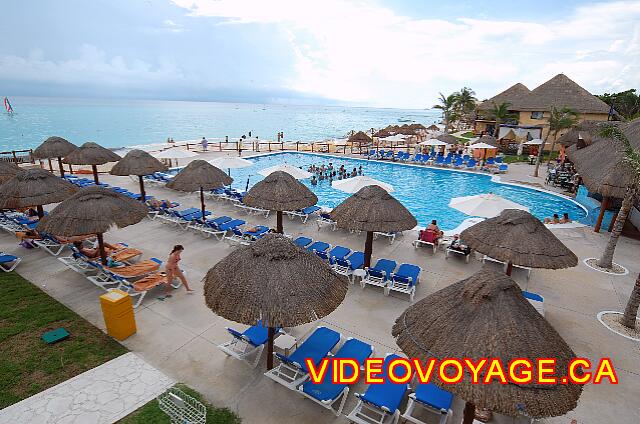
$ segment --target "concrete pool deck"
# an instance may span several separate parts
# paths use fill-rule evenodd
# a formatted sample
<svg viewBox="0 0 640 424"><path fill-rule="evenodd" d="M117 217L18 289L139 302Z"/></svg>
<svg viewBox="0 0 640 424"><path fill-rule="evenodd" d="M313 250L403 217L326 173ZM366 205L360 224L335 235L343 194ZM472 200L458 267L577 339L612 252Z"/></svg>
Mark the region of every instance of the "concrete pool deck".
<svg viewBox="0 0 640 424"><path fill-rule="evenodd" d="M157 300L156 292L150 293L135 313L139 332L122 343L174 380L184 382L202 393L215 405L228 407L237 412L246 423L346 423L345 417L336 418L331 412L264 377L265 357L254 370L220 352L215 345L229 340L224 327L245 328L215 315L204 304L201 279L209 268L235 248L228 244L177 229L157 221L145 220L133 226L109 232L106 236L107 241L123 241L144 251L144 258L155 256L164 260L174 244L184 244L183 264L189 280L197 291L197 295L188 297L182 290L166 301ZM587 385L576 409L563 417L540 420L546 423L568 424L574 418L585 424L640 422L640 344L612 333L596 320L596 314L603 310L623 310L640 268L640 242L622 237L616 252L616 261L626 266L630 272L628 276L612 276L591 270L581 262L573 269L556 271L534 270L528 282L522 272L514 271L514 277L523 289L541 294L545 299L546 318L574 350L578 356L611 358L620 379L620 385ZM290 333L300 339L319 324L338 330L345 337L354 336L372 344L378 355L399 351L390 332L394 321L410 304L406 296L400 295L385 297L379 289L354 285L350 289L342 305L330 315L319 321L290 329ZM102 291L43 251L20 249L14 236L2 232L0 236L0 249L24 257L17 272L103 330L104 326L98 299ZM433 255L428 249L414 249L410 244L416 235L408 232L390 245L384 238L374 242L374 258L385 257L419 265L423 270L415 301L452 283L467 277L480 268L480 261L473 260L468 264L458 258L445 259L442 250ZM294 236L301 235L361 250L364 244L364 237L343 231L318 230L313 220L304 225L298 220L284 219L285 231ZM598 256L604 247L608 234L596 234L589 228L553 230L581 259ZM206 207L216 215L237 216L250 224L275 225L275 216L265 218L246 215L227 203L209 200ZM177 200L184 206L198 206L197 195L178 193L161 187L147 186L148 194ZM542 185L544 180L530 177L533 167L517 164L504 179ZM137 183L128 178L104 175L101 180L138 191ZM349 413L356 403L353 392L362 392L365 386L360 382L350 393L344 412ZM456 398L452 423L460 422L463 404ZM425 416L427 423L436 423L437 416ZM509 419L493 422L513 422Z"/></svg>

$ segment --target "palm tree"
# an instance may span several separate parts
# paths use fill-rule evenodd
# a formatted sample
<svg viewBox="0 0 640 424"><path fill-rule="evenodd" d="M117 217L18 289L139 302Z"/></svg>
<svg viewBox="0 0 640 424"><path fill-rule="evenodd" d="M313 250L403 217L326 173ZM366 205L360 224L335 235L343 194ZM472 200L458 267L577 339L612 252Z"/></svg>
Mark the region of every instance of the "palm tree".
<svg viewBox="0 0 640 424"><path fill-rule="evenodd" d="M463 87L459 92L454 93L456 100L456 107L460 113L465 114L472 112L475 108L477 99L473 90L467 87Z"/></svg>
<svg viewBox="0 0 640 424"><path fill-rule="evenodd" d="M499 129L501 124L506 122L512 119L516 119L517 115L509 111L510 103L504 103L496 104L494 102L490 115L493 120L495 120L495 127L493 136L497 138L499 134Z"/></svg>
<svg viewBox="0 0 640 424"><path fill-rule="evenodd" d="M443 117L445 125L445 133L448 133L452 122L458 119L458 112L456 107L457 103L457 97L458 93L453 93L445 97L442 93L438 93L440 94L439 100L440 104L434 105L433 108L442 109Z"/></svg>
<svg viewBox="0 0 640 424"><path fill-rule="evenodd" d="M631 181L627 189L620 209L616 218L615 224L606 247L601 257L598 261L598 266L607 269L611 269L613 265L613 258L615 249L623 227L631 210L631 208L640 190L640 151L634 149L627 137L620 129L612 125L603 128L600 132L601 136L616 139L623 149L624 155L623 160L630 170Z"/></svg>
<svg viewBox="0 0 640 424"><path fill-rule="evenodd" d="M554 137L550 155L553 150L558 133L563 130L573 127L577 124L580 116L578 112L572 108L564 107L558 110L555 106L552 107L549 119L549 130L543 144L540 147L536 161L536 164L534 173L534 177L538 177L539 173L539 166L542 159L544 148L552 132Z"/></svg>
<svg viewBox="0 0 640 424"><path fill-rule="evenodd" d="M601 129L600 136L605 137L612 138L618 141L622 148L623 152L623 161L627 166L630 172L631 180L625 194L621 208L618 214L614 228L610 236L609 241L602 256L598 262L598 266L609 269L612 267L614 251L621 232L634 201L640 192L640 151L634 148L624 133L617 126L609 125ZM623 325L630 328L635 328L637 315L640 304L640 275L638 275L633 289L620 322Z"/></svg>

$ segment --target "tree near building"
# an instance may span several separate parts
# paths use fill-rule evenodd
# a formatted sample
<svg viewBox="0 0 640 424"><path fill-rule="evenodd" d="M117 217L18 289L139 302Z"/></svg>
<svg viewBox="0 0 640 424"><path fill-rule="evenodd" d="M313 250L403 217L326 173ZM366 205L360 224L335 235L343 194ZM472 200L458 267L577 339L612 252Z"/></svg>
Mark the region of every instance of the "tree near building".
<svg viewBox="0 0 640 424"><path fill-rule="evenodd" d="M443 118L445 126L445 133L448 133L452 123L456 121L459 117L458 108L457 97L459 93L455 92L445 97L441 92L440 94L439 101L440 103L433 106L433 108L442 110Z"/></svg>
<svg viewBox="0 0 640 424"><path fill-rule="evenodd" d="M572 127L578 123L580 115L576 110L568 107L563 107L559 109L555 107L552 107L549 119L549 130L545 138L544 142L539 149L534 172L534 177L538 177L539 173L539 167L542 159L544 148L550 136L553 134L553 142L551 150L552 153L559 132Z"/></svg>
<svg viewBox="0 0 640 424"><path fill-rule="evenodd" d="M516 114L510 112L509 109L510 104L504 102L499 104L493 104L493 107L490 111L490 116L495 122L495 127L493 136L497 138L499 134L499 129L501 124L517 118Z"/></svg>

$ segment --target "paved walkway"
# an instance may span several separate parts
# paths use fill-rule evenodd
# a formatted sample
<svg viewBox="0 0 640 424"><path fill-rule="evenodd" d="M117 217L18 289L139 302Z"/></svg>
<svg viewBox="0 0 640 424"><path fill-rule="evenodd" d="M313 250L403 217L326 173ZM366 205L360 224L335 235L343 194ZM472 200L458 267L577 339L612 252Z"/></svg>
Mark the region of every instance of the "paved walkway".
<svg viewBox="0 0 640 424"><path fill-rule="evenodd" d="M128 353L121 356L0 411L0 424L49 424L112 424L158 396L174 384L174 381L133 353Z"/></svg>
<svg viewBox="0 0 640 424"><path fill-rule="evenodd" d="M329 411L264 377L266 353L257 368L252 369L217 350L215 345L230 340L225 325L244 331L245 326L230 322L214 314L206 307L202 293L202 278L208 269L235 249L229 243L217 241L155 221L145 220L133 226L108 231L106 241L123 241L144 251L144 256L165 259L174 243L186 246L182 262L191 285L198 292L191 296L178 289L169 301L157 301L161 289L150 293L136 311L137 333L122 343L169 376L197 390L215 405L229 407L247 423L276 424L342 424L348 421L343 417L337 418ZM620 385L587 385L576 409L564 416L542 420L543 424L567 424L574 418L581 424L624 423L640 423L640 344L611 333L597 321L596 314L603 310L623 310L640 269L640 241L622 237L614 258L631 270L628 276L613 276L591 270L581 262L575 268L564 270L534 270L529 281L521 271L514 272L514 277L523 289L541 294L545 299L545 317L579 356L595 359L610 356L620 379ZM390 352L401 353L390 332L394 321L410 304L406 295L383 296L381 289L350 286L345 300L335 311L321 320L286 330L301 341L316 325L325 325L338 331L345 337L355 337L372 344L380 355ZM80 275L67 269L50 255L39 249L28 251L18 247L14 235L0 234L0 249L24 258L17 272L98 327L105 329L98 297L103 292ZM458 258L445 259L441 250L434 254L425 249L414 249L411 243L416 234L408 232L391 244L382 238L374 242L374 258L385 257L419 265L423 270L415 301L471 275L482 267L480 261L474 260L466 263ZM555 228L551 229L581 259L599 256L607 241L608 233L595 233L589 228ZM359 250L364 246L364 237L343 231L318 230L313 220L304 225L298 220L284 219L285 230L295 237L300 235ZM246 216L228 203L207 200L207 208L217 216L228 215L245 219L249 225L275 225L275 216ZM163 187L148 186L148 194L178 201L185 207L199 207L199 199L195 194L174 192ZM532 178L533 166L516 163L502 179L543 185L543 178ZM128 178L103 175L100 180L138 191L138 182ZM352 410L357 400L353 393L366 390L362 382L350 390L345 409L346 414ZM464 403L456 397L451 423L460 423ZM492 424L513 423L511 419L503 420L493 419ZM210 153L199 158L210 159L221 154ZM435 416L425 419L430 424L438 422Z"/></svg>

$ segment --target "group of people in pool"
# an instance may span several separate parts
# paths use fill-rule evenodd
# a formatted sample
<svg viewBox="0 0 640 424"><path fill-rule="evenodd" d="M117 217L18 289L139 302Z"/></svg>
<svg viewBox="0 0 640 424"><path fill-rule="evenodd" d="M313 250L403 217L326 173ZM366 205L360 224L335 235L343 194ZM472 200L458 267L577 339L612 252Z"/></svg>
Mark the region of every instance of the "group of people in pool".
<svg viewBox="0 0 640 424"><path fill-rule="evenodd" d="M550 219L549 217L545 218L543 222L546 224L562 224L571 223L572 221L569 216L568 213L564 212L562 217L561 219L557 213L555 213Z"/></svg>
<svg viewBox="0 0 640 424"><path fill-rule="evenodd" d="M310 181L312 185L317 185L319 181L327 181L330 183L334 180L340 180L363 175L363 168L361 164L358 168L354 168L350 171L348 171L343 164L338 167L334 167L333 163L329 161L328 165L322 164L318 166L314 164L308 167L307 171L314 174Z"/></svg>

